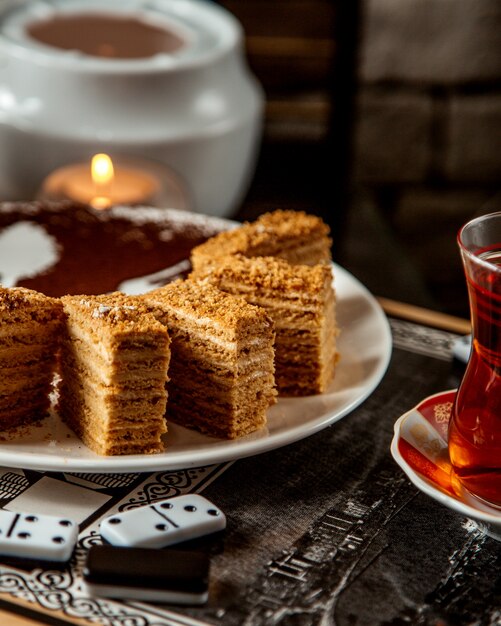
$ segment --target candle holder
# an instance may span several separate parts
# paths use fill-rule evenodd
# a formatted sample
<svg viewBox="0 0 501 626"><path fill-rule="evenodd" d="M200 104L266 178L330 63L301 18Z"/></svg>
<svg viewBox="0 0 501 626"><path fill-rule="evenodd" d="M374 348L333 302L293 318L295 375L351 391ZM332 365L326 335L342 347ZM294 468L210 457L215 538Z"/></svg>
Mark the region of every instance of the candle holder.
<svg viewBox="0 0 501 626"><path fill-rule="evenodd" d="M56 169L47 176L36 195L37 199L54 201L69 200L87 204L99 209L106 209L114 205L144 205L185 210L192 210L192 201L186 188L177 176L167 167L142 159L132 159L121 156L111 158L105 154L99 154L85 162L70 164ZM98 158L105 162L107 169L104 176L96 176L94 170L99 167L99 159L96 164Z"/></svg>
<svg viewBox="0 0 501 626"><path fill-rule="evenodd" d="M213 3L196 0L53 0L48 2L5 0L0 9L0 140L0 196L4 199L32 198L46 178L55 170L72 163L87 163L93 154L103 152L156 163L166 168L185 190L194 211L221 216L231 215L245 193L253 173L261 133L263 104L262 91L248 70L244 59L241 26L230 14ZM118 32L128 24L135 35L125 39L124 47L89 28L89 21L104 27L107 21L113 28L103 32ZM59 36L71 27L81 35L61 40ZM141 39L141 28L148 34Z"/></svg>

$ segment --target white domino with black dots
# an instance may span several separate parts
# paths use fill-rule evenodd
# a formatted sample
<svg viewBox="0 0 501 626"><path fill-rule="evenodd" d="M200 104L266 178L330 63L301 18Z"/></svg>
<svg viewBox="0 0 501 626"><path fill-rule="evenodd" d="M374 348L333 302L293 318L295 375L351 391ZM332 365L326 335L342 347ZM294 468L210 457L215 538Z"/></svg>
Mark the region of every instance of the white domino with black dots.
<svg viewBox="0 0 501 626"><path fill-rule="evenodd" d="M78 525L72 520L52 516L26 513L18 513L0 509L0 555L58 562L66 561L70 558L78 536Z"/></svg>
<svg viewBox="0 0 501 626"><path fill-rule="evenodd" d="M107 517L101 522L100 529L101 536L112 545L148 548L161 548L223 530L226 526L226 518L223 512L207 499L197 494L190 494L182 496L174 497L157 503Z"/></svg>

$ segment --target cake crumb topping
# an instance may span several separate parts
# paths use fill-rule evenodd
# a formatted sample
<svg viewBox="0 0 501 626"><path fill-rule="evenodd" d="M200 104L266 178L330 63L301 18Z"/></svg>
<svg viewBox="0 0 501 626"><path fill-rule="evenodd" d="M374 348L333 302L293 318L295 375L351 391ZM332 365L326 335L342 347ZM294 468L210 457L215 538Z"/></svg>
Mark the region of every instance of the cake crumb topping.
<svg viewBox="0 0 501 626"><path fill-rule="evenodd" d="M114 332L122 328L143 330L147 328L155 321L150 308L138 298L118 292L114 292L109 294L96 296L65 296L61 299L66 308L74 309L80 307L85 314L96 320L114 328Z"/></svg>
<svg viewBox="0 0 501 626"><path fill-rule="evenodd" d="M319 217L307 214L303 211L277 210L262 215L254 222L246 222L236 229L223 231L191 250L191 261L194 269L200 269L215 265L222 256L240 254L248 257L261 256L279 256L295 264L329 263L330 259L330 247L332 242L329 236L330 228Z"/></svg>

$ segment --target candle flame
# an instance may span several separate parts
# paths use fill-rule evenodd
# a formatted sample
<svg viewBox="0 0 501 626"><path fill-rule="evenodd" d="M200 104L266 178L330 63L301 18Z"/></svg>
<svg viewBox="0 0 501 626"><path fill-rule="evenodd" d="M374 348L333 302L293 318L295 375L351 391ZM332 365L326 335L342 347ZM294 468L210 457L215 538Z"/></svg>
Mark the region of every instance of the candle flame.
<svg viewBox="0 0 501 626"><path fill-rule="evenodd" d="M101 186L107 185L113 181L114 175L114 169L112 160L108 155L103 153L104 154L97 154L92 157L91 168L91 174L94 184Z"/></svg>
<svg viewBox="0 0 501 626"><path fill-rule="evenodd" d="M93 156L91 163L91 175L95 190L95 197L91 200L90 204L96 208L101 209L107 208L111 205L111 201L109 197L110 189L115 176L113 162L107 154L101 153Z"/></svg>

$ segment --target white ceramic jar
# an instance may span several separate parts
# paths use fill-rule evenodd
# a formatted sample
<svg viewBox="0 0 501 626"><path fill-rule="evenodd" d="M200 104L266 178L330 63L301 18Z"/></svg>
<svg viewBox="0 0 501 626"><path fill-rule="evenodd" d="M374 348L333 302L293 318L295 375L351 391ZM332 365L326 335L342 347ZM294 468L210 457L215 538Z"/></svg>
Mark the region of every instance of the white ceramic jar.
<svg viewBox="0 0 501 626"><path fill-rule="evenodd" d="M168 167L185 183L195 211L220 216L230 215L246 191L253 171L261 132L263 104L262 91L249 72L244 58L241 26L229 13L211 2L202 0L53 0L46 2L3 0L0 11L0 199L30 198L47 175L55 169L69 163L87 160L97 152L148 159ZM72 50L64 50L41 43L28 34L26 26L55 16L84 13L133 17L166 28L184 41L177 50L144 58L122 59L103 58Z"/></svg>

